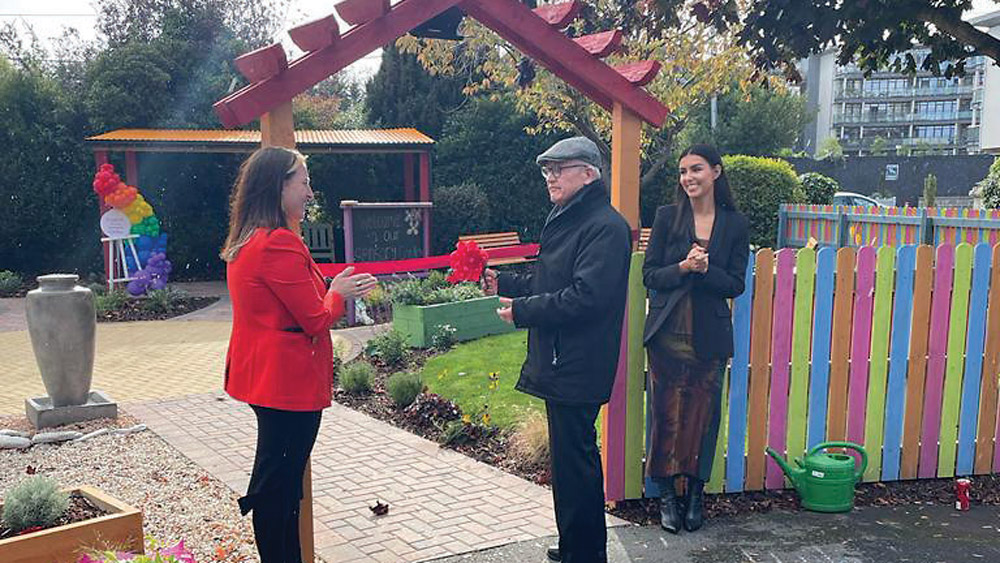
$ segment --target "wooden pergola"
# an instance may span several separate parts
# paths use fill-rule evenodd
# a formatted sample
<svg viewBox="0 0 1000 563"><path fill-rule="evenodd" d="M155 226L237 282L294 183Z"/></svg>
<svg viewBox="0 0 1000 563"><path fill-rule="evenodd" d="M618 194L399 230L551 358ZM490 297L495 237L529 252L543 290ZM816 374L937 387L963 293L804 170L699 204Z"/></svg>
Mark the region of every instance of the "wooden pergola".
<svg viewBox="0 0 1000 563"><path fill-rule="evenodd" d="M620 48L623 33L618 29L571 38L563 32L579 13L583 3L576 0L532 8L516 0L370 0L344 0L334 6L338 15L351 26L343 35L333 13L289 30L292 41L306 53L290 62L279 42L245 54L235 60L236 67L251 83L213 105L224 127L235 128L260 119L262 145L296 146L296 136L292 116L292 98L363 57L453 7L480 22L613 115L610 183L612 204L628 220L637 241L639 229L640 146L642 121L660 128L669 112L665 106L642 88L658 74L661 64L655 60L612 66L601 60ZM304 560L313 561L311 469L307 466L304 478L305 497L299 514ZM641 343L634 351L630 344L629 357L641 354Z"/></svg>

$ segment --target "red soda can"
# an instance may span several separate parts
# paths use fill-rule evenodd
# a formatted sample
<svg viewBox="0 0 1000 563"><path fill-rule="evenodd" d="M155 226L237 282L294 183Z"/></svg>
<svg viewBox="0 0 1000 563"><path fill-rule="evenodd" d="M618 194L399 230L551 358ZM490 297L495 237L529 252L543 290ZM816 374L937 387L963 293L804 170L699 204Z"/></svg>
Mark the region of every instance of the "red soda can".
<svg viewBox="0 0 1000 563"><path fill-rule="evenodd" d="M961 478L956 480L956 498L955 509L961 511L967 511L970 507L970 494L971 482L969 479Z"/></svg>

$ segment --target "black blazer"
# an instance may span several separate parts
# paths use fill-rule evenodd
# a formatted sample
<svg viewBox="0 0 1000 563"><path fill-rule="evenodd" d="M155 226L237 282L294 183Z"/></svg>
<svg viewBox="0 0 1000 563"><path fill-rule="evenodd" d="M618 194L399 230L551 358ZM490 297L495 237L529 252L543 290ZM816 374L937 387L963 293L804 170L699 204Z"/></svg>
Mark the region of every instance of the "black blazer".
<svg viewBox="0 0 1000 563"><path fill-rule="evenodd" d="M679 265L686 257L695 239L693 231L678 237L671 232L678 205L669 205L658 208L646 252L643 273L644 284L650 291L649 309L644 331L644 344L648 343L667 318L685 291L691 293L693 314L693 344L696 356L702 359L726 359L733 355L732 319L727 299L736 297L744 292L745 272L749 256L748 223L743 215L735 211L717 208L709 248L709 267L705 273L683 273Z"/></svg>

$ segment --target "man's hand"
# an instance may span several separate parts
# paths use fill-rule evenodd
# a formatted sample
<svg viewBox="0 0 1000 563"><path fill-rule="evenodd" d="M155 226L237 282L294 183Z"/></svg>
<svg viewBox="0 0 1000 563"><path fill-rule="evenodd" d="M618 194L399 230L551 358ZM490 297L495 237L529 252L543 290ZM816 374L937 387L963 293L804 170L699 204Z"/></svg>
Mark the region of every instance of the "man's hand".
<svg viewBox="0 0 1000 563"><path fill-rule="evenodd" d="M501 307L497 311L498 316L504 321L511 324L514 323L512 307L512 299L501 297L499 299Z"/></svg>
<svg viewBox="0 0 1000 563"><path fill-rule="evenodd" d="M498 282L497 273L495 270L486 268L482 277L481 284L482 289L487 296L496 295L498 291Z"/></svg>

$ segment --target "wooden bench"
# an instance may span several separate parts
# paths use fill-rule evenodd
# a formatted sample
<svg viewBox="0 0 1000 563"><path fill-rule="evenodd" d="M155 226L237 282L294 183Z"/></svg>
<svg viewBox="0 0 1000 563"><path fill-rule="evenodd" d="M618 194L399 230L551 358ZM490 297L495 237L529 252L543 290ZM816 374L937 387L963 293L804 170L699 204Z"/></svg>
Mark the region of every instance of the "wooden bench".
<svg viewBox="0 0 1000 563"><path fill-rule="evenodd" d="M471 235L465 235L459 236L459 241L475 241L481 249L486 250L509 247L514 247L522 245L518 232L503 232L501 233L490 233ZM520 263L528 262L535 260L535 256L512 256L514 257L494 258L489 259L488 264L490 266Z"/></svg>
<svg viewBox="0 0 1000 563"><path fill-rule="evenodd" d="M322 259L329 262L335 262L333 227L327 223L313 223L303 222L301 225L303 239L314 260L319 261Z"/></svg>

